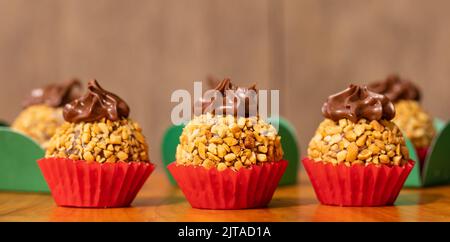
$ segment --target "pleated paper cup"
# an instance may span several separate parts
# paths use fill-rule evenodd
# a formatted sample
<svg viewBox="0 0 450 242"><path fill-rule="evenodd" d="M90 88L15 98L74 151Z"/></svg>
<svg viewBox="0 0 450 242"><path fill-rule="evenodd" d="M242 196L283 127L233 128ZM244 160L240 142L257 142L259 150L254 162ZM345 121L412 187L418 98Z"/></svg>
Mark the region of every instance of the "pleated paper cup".
<svg viewBox="0 0 450 242"><path fill-rule="evenodd" d="M276 162L272 162L261 165L254 165L249 168L243 168L238 171L227 169L223 171L219 171L215 168L207 169L200 166L186 166L178 165L174 162L168 165L168 169L176 181L178 185L193 208L208 209L244 209L265 207L269 204L281 178L286 169L288 162L284 160Z"/></svg>
<svg viewBox="0 0 450 242"><path fill-rule="evenodd" d="M381 206L392 205L395 201L407 177L414 166L414 161L409 161L405 166L391 166L383 165L379 166L371 165L354 165L349 167L343 164L335 165L323 162L316 162L305 157L302 162L309 177L316 194L317 199L323 204L327 205L346 206Z"/></svg>
<svg viewBox="0 0 450 242"><path fill-rule="evenodd" d="M420 165L420 171L423 171L424 166L426 159L428 153L429 147L425 147L421 148L416 148L416 150Z"/></svg>
<svg viewBox="0 0 450 242"><path fill-rule="evenodd" d="M106 163L88 162L81 160L75 160L60 158L45 158L37 161L54 199L58 206L101 208L126 207L130 205L143 185L154 169L154 164L147 162L128 162Z"/></svg>

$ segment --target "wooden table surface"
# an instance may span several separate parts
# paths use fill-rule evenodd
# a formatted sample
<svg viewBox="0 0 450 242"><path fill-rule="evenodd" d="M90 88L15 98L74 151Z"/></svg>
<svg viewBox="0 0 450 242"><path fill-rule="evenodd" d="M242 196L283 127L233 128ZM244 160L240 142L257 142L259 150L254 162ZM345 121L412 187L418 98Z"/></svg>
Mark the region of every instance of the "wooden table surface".
<svg viewBox="0 0 450 242"><path fill-rule="evenodd" d="M395 206L367 208L359 208L337 207L320 205L316 199L312 188L304 173L300 174L300 184L293 186L286 186L278 188L268 208L230 211L193 209L184 198L180 190L171 186L162 170L157 170L151 176L135 200L131 207L127 208L105 209L86 209L57 207L49 194L44 194L0 192L0 221L450 221L450 186L445 186L422 189L403 189L398 198Z"/></svg>

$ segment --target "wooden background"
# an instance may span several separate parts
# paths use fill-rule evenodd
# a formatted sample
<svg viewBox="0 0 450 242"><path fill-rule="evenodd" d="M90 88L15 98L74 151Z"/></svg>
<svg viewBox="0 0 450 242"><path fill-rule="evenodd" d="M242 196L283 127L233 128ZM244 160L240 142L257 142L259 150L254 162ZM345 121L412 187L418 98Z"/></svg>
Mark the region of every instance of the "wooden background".
<svg viewBox="0 0 450 242"><path fill-rule="evenodd" d="M242 85L256 80L261 89L281 89L281 112L296 126L303 150L321 119L320 107L328 95L344 88L351 82L361 83L385 77L389 73L397 72L416 81L424 93L423 105L434 115L447 120L450 116L450 28L449 1L399 0L229 0L224 1L206 0L95 0L0 0L0 118L12 121L19 111L22 98L33 88L47 83L78 77L84 79L97 78L103 86L122 96L131 105L133 118L140 122L149 141L152 159L156 162L160 161L159 146L164 130L170 123L170 112L174 104L170 102L170 94L177 89L192 89L193 80L204 80L209 73L219 77L230 77Z"/></svg>

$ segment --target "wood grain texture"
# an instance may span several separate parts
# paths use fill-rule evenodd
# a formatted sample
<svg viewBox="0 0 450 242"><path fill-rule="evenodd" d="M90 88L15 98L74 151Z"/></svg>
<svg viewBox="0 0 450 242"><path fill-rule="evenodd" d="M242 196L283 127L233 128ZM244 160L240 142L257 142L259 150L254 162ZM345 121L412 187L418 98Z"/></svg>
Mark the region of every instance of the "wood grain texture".
<svg viewBox="0 0 450 242"><path fill-rule="evenodd" d="M398 73L405 77L413 79L423 90L423 106L433 115L448 120L450 116L450 77L449 68L450 49L444 40L450 40L450 32L447 27L450 17L445 11L450 6L450 2L437 0L428 1L414 0L387 1L383 0L343 0L304 0L300 1L284 0L286 74L285 105L297 105L298 109L291 106L285 114L298 128L302 147L306 147L317 125L323 118L320 111L321 106L328 95L343 89L351 82L360 84L384 78L388 73Z"/></svg>
<svg viewBox="0 0 450 242"><path fill-rule="evenodd" d="M0 7L2 13L0 25L0 79L3 86L0 90L0 117L9 121L13 120L20 110L20 102L30 89L51 82L77 77L84 79L97 78L104 87L118 94L126 100L132 108L131 114L143 127L151 148L151 158L156 162L160 161L159 146L164 131L170 124L170 110L176 104L170 103L170 94L177 89L193 89L192 82L204 80L208 74L212 74L220 78L230 76L242 83L258 79L260 87L268 88L271 71L269 32L268 1L206 1L202 0L186 1L119 1L114 0L88 1L69 0L65 1L34 1L30 6L26 0L12 2L1 0Z"/></svg>
<svg viewBox="0 0 450 242"><path fill-rule="evenodd" d="M208 221L258 221L262 222L267 221L450 221L450 186L424 189L403 189L394 206L366 208L357 208L325 206L318 204L311 186L304 173L301 174L301 182L298 186L282 187L278 188L272 201L267 208L261 209L239 210L207 210L193 209L184 198L180 190L169 185L168 181L161 171L157 171L149 179L131 207L115 209L85 209L56 207L50 195L40 194L12 193L0 193L0 221Z"/></svg>
<svg viewBox="0 0 450 242"><path fill-rule="evenodd" d="M320 106L328 95L346 87L350 81L360 83L385 77L389 73L396 72L413 79L422 87L424 94L423 106L432 114L448 121L450 106L450 46L450 31L447 27L450 17L447 13L450 2L443 0L424 1L420 0L285 0L278 1L264 0L133 0L101 0L97 1L79 0L0 0L0 119L13 120L20 111L21 100L33 87L78 76L83 79L96 78L106 87L126 99L132 108L132 117L141 123L150 144L152 158L157 164L160 159L159 146L164 130L170 123L170 112L174 104L170 102L170 94L177 89L192 89L192 81L203 80L209 73L220 78L228 76L240 83L257 81L260 88L281 89L281 111L296 127L303 151L321 119Z"/></svg>

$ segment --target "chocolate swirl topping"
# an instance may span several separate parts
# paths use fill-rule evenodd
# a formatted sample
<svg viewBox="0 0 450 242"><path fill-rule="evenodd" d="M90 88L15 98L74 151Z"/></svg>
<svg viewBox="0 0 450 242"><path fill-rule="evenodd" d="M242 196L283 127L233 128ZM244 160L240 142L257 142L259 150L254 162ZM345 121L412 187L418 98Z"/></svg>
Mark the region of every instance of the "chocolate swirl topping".
<svg viewBox="0 0 450 242"><path fill-rule="evenodd" d="M402 79L397 75L389 75L385 80L379 81L374 82L368 85L369 90L378 93L382 94L388 97L391 101L395 103L401 100L413 100L420 101L421 97L420 91L417 86L414 85L411 81Z"/></svg>
<svg viewBox="0 0 450 242"><path fill-rule="evenodd" d="M219 113L225 115L230 115L248 117L257 115L258 110L257 93L256 84L254 84L248 88L238 87L232 84L228 78L218 83L218 85L213 89L214 95L210 98L206 98L202 97L195 105L200 105L203 114L209 112L213 114ZM218 98L219 93L222 97ZM210 84L213 81L209 80ZM205 95L209 94L207 92Z"/></svg>
<svg viewBox="0 0 450 242"><path fill-rule="evenodd" d="M330 96L324 104L322 110L324 117L335 121L346 118L355 123L359 120L363 118L370 120L379 120L383 119L390 120L395 117L395 111L393 103L384 95L372 92L367 89L367 87L362 87L351 84L348 88L341 92Z"/></svg>
<svg viewBox="0 0 450 242"><path fill-rule="evenodd" d="M113 121L117 121L123 118L128 118L130 110L128 105L118 96L103 89L96 80L91 80L88 84L88 93L82 97L73 101L65 106L63 112L64 119L69 122L75 123L82 122L90 122L97 121L103 118Z"/></svg>
<svg viewBox="0 0 450 242"><path fill-rule="evenodd" d="M46 86L42 88L33 89L29 97L27 97L23 103L23 107L26 108L30 106L42 104L47 105L51 107L61 107L79 97L79 92L76 92L73 90L81 88L81 82L76 79L71 80L62 83L52 84Z"/></svg>

